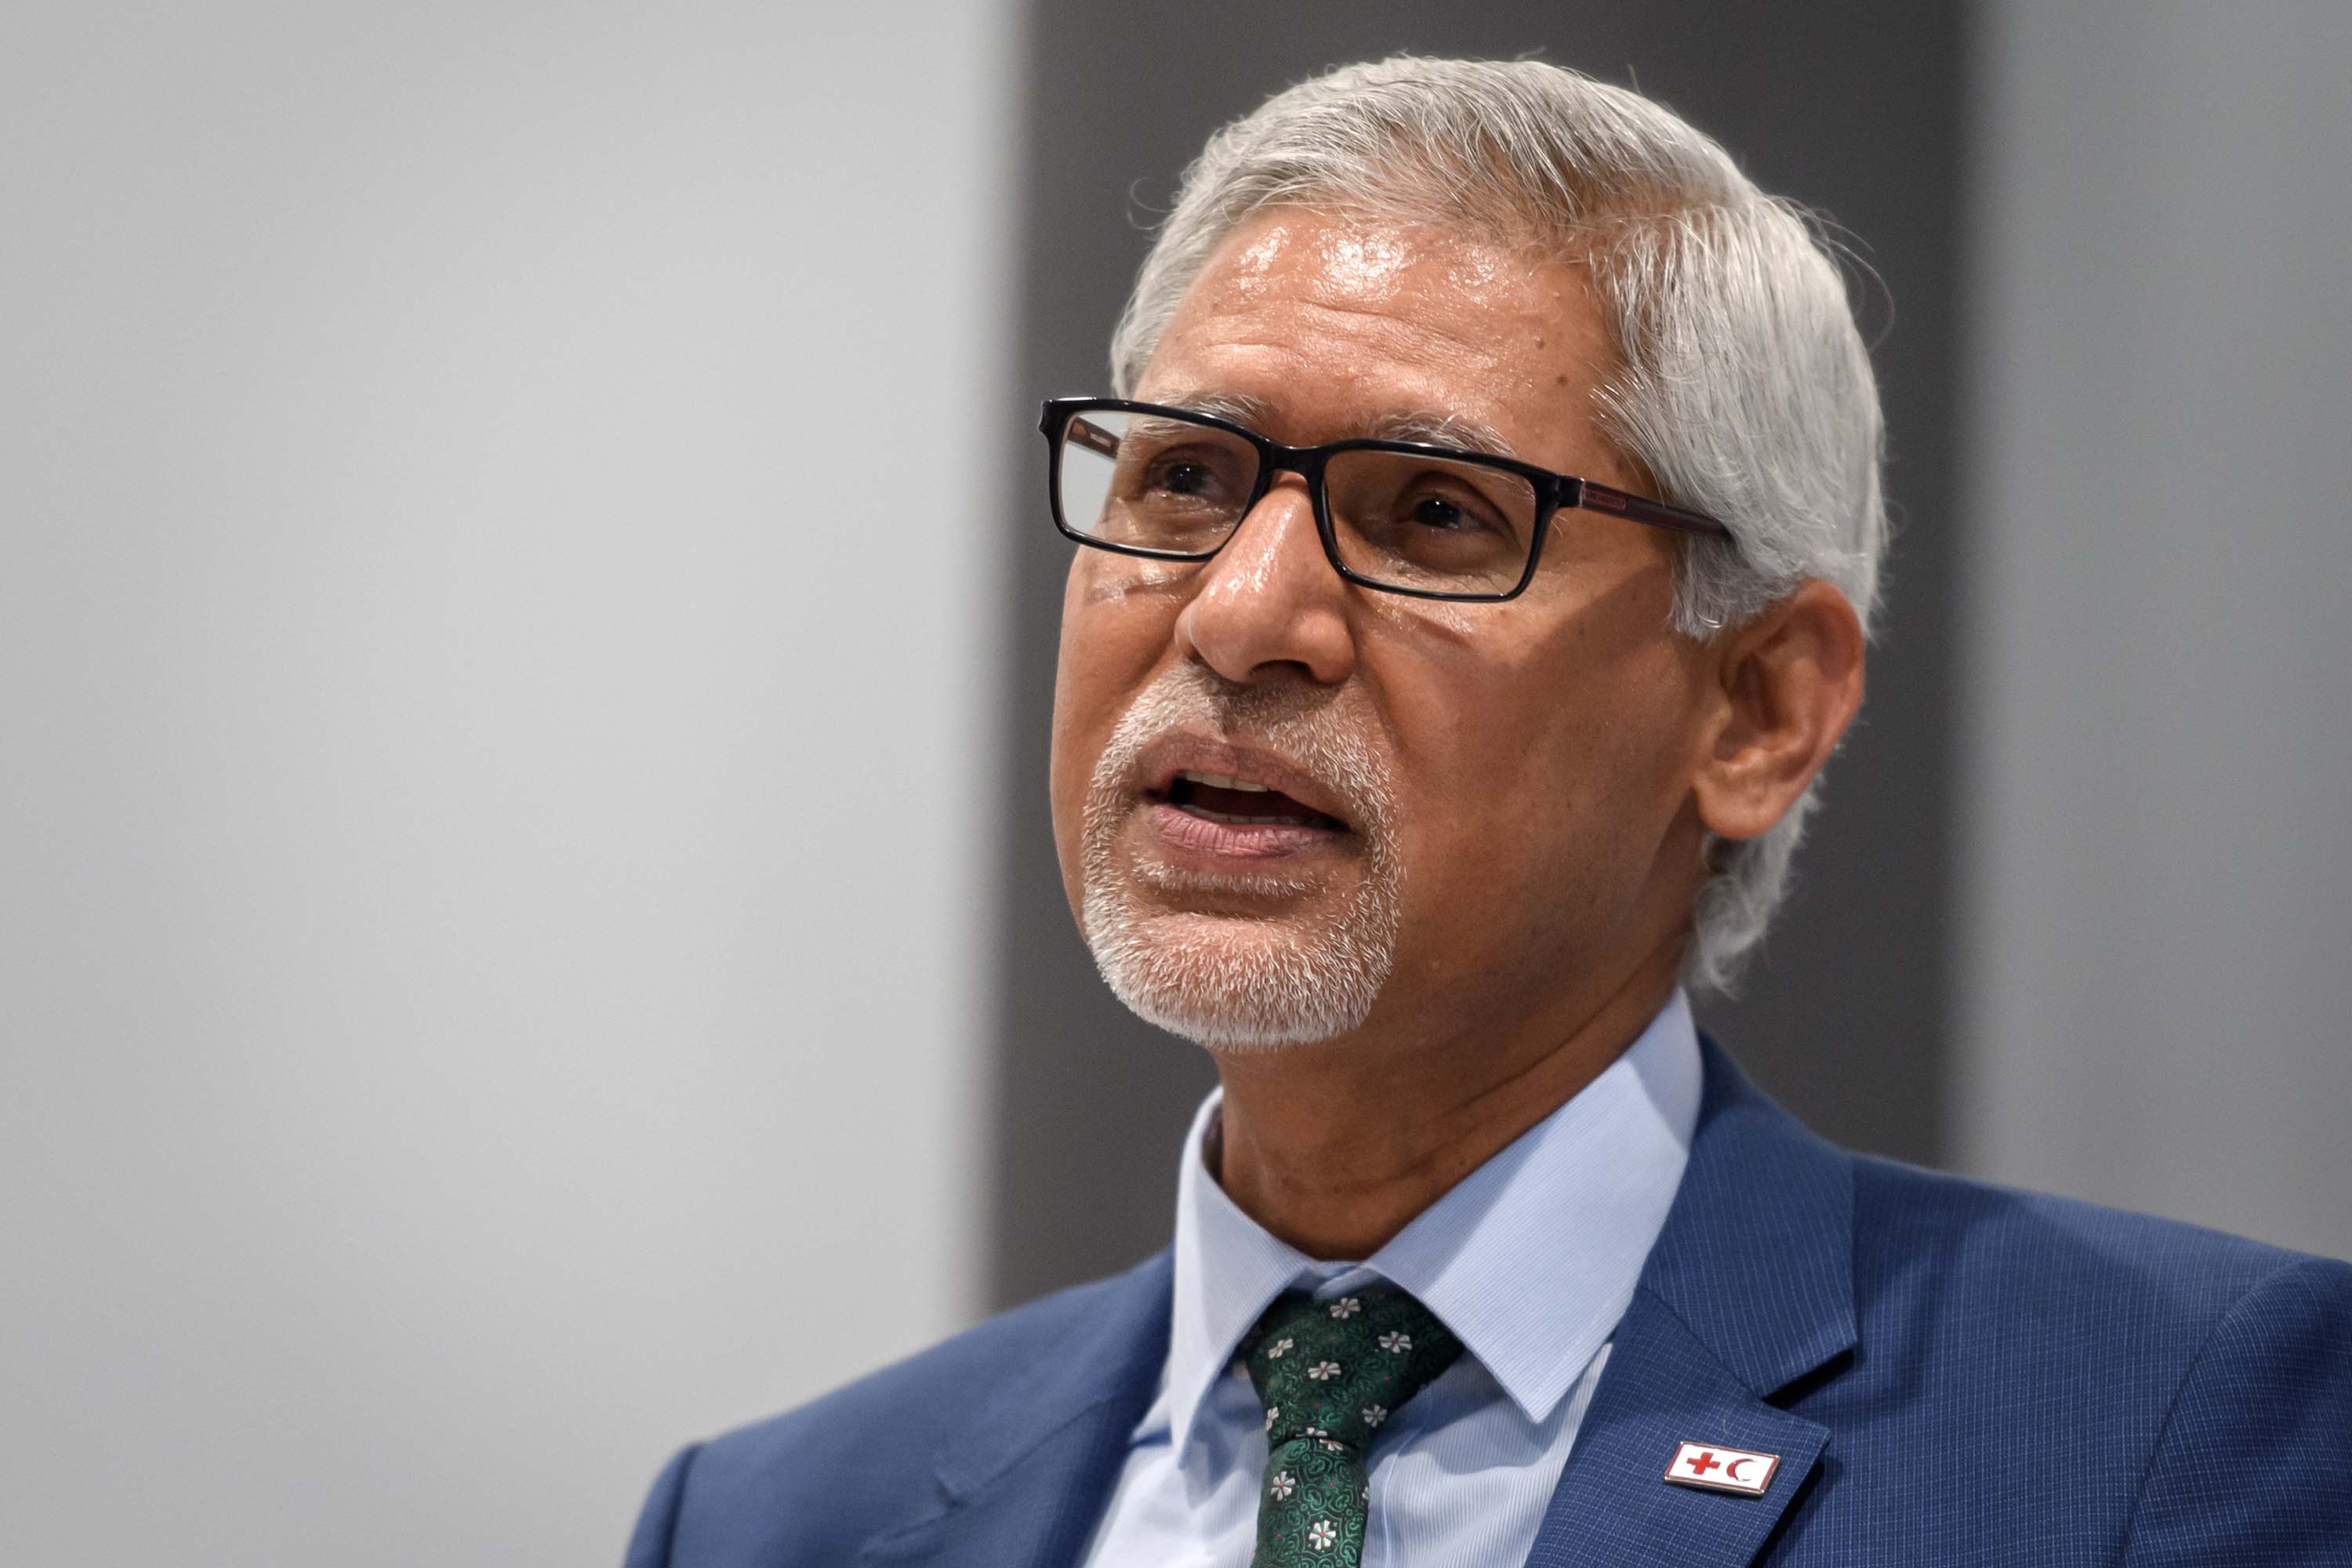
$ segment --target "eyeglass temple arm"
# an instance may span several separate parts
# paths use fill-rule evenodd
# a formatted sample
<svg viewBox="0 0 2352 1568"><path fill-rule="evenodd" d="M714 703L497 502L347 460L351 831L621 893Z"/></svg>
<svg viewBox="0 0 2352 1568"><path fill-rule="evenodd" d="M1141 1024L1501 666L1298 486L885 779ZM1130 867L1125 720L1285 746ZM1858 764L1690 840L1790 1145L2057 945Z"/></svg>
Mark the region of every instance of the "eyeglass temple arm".
<svg viewBox="0 0 2352 1568"><path fill-rule="evenodd" d="M1635 521L1704 536L1728 539L1733 535L1723 523L1700 513L1651 500L1589 480L1579 480L1573 505L1621 514Z"/></svg>
<svg viewBox="0 0 2352 1568"><path fill-rule="evenodd" d="M1117 459L1120 445L1118 437L1108 430L1093 423L1081 415L1071 415L1064 427L1064 438L1112 459Z"/></svg>

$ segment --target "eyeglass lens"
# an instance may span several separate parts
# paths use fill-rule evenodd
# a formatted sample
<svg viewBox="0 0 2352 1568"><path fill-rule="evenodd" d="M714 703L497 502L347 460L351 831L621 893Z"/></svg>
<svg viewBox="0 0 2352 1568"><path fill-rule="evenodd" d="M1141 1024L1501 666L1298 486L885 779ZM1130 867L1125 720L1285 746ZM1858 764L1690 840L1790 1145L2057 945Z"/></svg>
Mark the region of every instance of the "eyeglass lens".
<svg viewBox="0 0 2352 1568"><path fill-rule="evenodd" d="M1483 465L1381 450L1345 450L1329 456L1323 480L1339 556L1349 571L1370 582L1425 592L1504 595L1522 578L1534 544L1538 501L1533 484L1517 474ZM1167 416L1092 409L1070 416L1055 473L1062 519L1074 531L1108 544L1176 555L1205 556L1222 546L1242 521L1259 478L1259 454L1251 443L1227 431Z"/></svg>

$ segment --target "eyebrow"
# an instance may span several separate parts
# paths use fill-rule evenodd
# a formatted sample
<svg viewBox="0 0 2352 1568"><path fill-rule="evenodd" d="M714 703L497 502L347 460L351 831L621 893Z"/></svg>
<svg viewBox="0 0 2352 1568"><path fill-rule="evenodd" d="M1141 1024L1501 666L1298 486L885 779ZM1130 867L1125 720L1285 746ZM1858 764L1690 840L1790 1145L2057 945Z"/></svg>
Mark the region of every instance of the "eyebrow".
<svg viewBox="0 0 2352 1568"><path fill-rule="evenodd" d="M1244 395L1209 392L1172 396L1163 400L1164 405L1206 415L1258 429L1273 420L1273 405L1265 400Z"/></svg>
<svg viewBox="0 0 2352 1568"><path fill-rule="evenodd" d="M1459 416L1418 411L1391 413L1378 417L1358 434L1367 438L1444 446L1513 460L1523 460L1512 446L1489 426ZM1275 405L1264 399L1245 395L1207 392L1173 396L1166 400L1166 405L1211 416L1262 431L1275 418Z"/></svg>
<svg viewBox="0 0 2352 1568"><path fill-rule="evenodd" d="M1374 438L1447 446L1490 456L1518 460L1520 456L1499 434L1482 423L1455 416L1422 413L1406 413L1383 416L1366 433Z"/></svg>

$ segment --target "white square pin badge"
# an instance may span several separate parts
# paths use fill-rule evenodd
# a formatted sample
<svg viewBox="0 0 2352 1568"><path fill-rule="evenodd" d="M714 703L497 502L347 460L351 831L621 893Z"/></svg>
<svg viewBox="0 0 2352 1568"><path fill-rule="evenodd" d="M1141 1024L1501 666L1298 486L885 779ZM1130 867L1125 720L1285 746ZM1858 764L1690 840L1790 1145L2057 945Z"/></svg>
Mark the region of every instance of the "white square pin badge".
<svg viewBox="0 0 2352 1568"><path fill-rule="evenodd" d="M1779 1456L1692 1442L1681 1442L1663 1479L1678 1485L1739 1495L1760 1496L1765 1491L1779 1463Z"/></svg>

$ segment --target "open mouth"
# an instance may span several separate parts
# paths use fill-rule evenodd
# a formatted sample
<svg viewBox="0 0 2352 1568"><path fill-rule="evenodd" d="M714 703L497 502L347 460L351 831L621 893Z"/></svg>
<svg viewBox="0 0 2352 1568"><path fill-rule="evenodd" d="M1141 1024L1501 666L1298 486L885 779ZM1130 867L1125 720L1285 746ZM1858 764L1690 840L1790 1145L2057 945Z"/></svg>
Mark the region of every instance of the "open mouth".
<svg viewBox="0 0 2352 1568"><path fill-rule="evenodd" d="M1303 827L1332 832L1346 832L1346 824L1268 786L1224 775L1185 771L1175 773L1164 791L1147 792L1147 797L1203 820L1229 825Z"/></svg>

